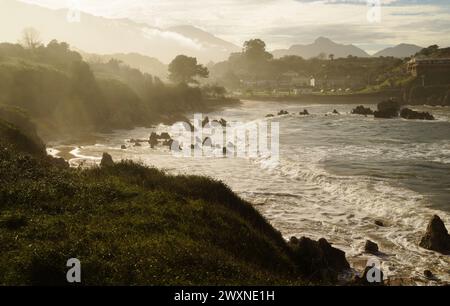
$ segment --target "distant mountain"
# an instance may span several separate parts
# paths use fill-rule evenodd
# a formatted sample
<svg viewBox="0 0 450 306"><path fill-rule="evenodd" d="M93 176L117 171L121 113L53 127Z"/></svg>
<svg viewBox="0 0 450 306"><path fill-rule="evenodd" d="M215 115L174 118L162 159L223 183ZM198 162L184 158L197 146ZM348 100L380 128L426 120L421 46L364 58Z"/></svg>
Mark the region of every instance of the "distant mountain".
<svg viewBox="0 0 450 306"><path fill-rule="evenodd" d="M168 29L162 29L125 19L112 19L81 13L79 22L67 22L68 10L54 10L13 0L0 0L0 41L17 42L21 35L22 30L26 27L33 27L39 31L44 42L54 39L67 42L71 45L86 52L100 54L129 53L134 52L159 59L163 62L168 63L179 54L197 57L201 63L212 61L217 62L228 58L229 54L236 51L238 47L197 28L190 26L181 26Z"/></svg>
<svg viewBox="0 0 450 306"><path fill-rule="evenodd" d="M411 44L400 44L394 47L387 48L378 52L373 55L375 57L382 57L380 56L387 57L405 58L416 54L418 52L424 48Z"/></svg>
<svg viewBox="0 0 450 306"><path fill-rule="evenodd" d="M85 60L89 62L107 62L112 59L116 59L133 68L138 69L142 72L150 74L159 78L164 81L167 80L168 72L168 66L163 63L157 59L136 53L120 53L104 55L92 54L79 51L82 55Z"/></svg>
<svg viewBox="0 0 450 306"><path fill-rule="evenodd" d="M324 54L327 56L333 54L335 58L347 57L350 55L360 57L370 57L370 55L363 50L353 45L338 44L327 38L319 37L314 43L307 45L293 45L288 49L274 50L272 53L276 59L277 58L288 55L295 55L300 56L307 59L319 56L320 54Z"/></svg>
<svg viewBox="0 0 450 306"><path fill-rule="evenodd" d="M228 54L241 51L241 48L232 43L219 38L205 31L190 25L182 25L168 28L167 31L174 32L190 38L204 45L204 46L217 49Z"/></svg>

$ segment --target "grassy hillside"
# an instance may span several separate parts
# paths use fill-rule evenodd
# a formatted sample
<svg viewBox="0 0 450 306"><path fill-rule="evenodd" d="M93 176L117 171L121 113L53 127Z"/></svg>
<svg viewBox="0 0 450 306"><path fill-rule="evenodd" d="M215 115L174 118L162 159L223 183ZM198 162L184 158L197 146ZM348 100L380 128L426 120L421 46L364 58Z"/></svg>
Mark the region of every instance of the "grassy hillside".
<svg viewBox="0 0 450 306"><path fill-rule="evenodd" d="M63 161L47 156L40 142L33 141L27 134L34 135L33 130L24 133L7 121L0 120L0 285L66 285L67 259L76 258L82 262L82 285L292 285L336 282L338 272L349 267L343 252L333 248L323 239L317 242L307 239L293 239L289 243L248 203L241 199L222 183L209 178L196 176L170 176L159 170L128 161L105 163L98 167L83 170L71 168Z"/></svg>
<svg viewBox="0 0 450 306"><path fill-rule="evenodd" d="M218 102L230 102L225 100L209 102L206 94L199 88L192 88L185 85L168 85L153 76L127 66L116 60L112 60L106 63L85 63L79 53L70 50L69 45L63 42L52 41L46 46L40 46L30 49L17 44L0 43L0 104L17 107L25 110L37 125L39 133L46 139L63 138L96 132L132 128L138 126L148 126L160 122L161 118L180 117L184 112L202 111Z"/></svg>

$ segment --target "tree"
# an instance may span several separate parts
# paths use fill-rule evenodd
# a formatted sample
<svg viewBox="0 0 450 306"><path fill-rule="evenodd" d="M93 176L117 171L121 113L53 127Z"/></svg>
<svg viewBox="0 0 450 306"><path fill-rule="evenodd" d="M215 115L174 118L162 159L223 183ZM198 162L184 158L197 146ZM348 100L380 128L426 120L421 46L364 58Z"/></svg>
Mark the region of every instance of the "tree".
<svg viewBox="0 0 450 306"><path fill-rule="evenodd" d="M243 52L244 54L247 58L248 59L252 61L267 61L272 59L273 55L270 53L266 51L266 46L265 42L260 39L254 39L247 41L244 43L244 47Z"/></svg>
<svg viewBox="0 0 450 306"><path fill-rule="evenodd" d="M209 72L207 68L202 65L197 63L197 59L194 57L190 57L183 55L178 55L169 65L169 79L175 83L198 84L198 81L195 79L196 77L207 78L209 77Z"/></svg>
<svg viewBox="0 0 450 306"><path fill-rule="evenodd" d="M35 29L30 27L29 28L25 28L22 33L22 45L27 49L31 49L31 50L35 49L41 45L40 36L39 32Z"/></svg>

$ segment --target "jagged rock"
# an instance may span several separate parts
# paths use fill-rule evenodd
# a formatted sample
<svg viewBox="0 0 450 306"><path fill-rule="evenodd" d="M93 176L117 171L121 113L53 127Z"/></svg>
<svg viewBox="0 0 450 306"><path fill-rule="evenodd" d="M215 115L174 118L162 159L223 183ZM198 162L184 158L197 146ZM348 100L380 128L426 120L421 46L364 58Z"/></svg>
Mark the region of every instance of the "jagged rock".
<svg viewBox="0 0 450 306"><path fill-rule="evenodd" d="M227 121L225 119L221 118L219 121L220 124L224 127L227 125Z"/></svg>
<svg viewBox="0 0 450 306"><path fill-rule="evenodd" d="M309 115L309 113L307 109L304 109L304 111L299 113L301 115Z"/></svg>
<svg viewBox="0 0 450 306"><path fill-rule="evenodd" d="M105 152L106 153L103 153L100 165L102 167L109 167L114 166L114 162L111 155Z"/></svg>
<svg viewBox="0 0 450 306"><path fill-rule="evenodd" d="M435 120L434 116L427 112L419 112L412 110L408 108L405 108L401 110L400 115L402 118L412 120Z"/></svg>
<svg viewBox="0 0 450 306"><path fill-rule="evenodd" d="M369 108L367 108L362 105L358 106L354 109L353 109L351 113L354 114L362 115L366 116L368 115L372 115L375 113Z"/></svg>
<svg viewBox="0 0 450 306"><path fill-rule="evenodd" d="M335 108L332 113L334 114L338 114L339 115L340 114Z"/></svg>
<svg viewBox="0 0 450 306"><path fill-rule="evenodd" d="M422 238L419 245L423 248L435 251L443 254L450 255L450 237L444 223L438 215L434 215L430 221L428 225L427 230L425 234Z"/></svg>
<svg viewBox="0 0 450 306"><path fill-rule="evenodd" d="M397 118L399 115L400 108L400 104L394 100L390 99L391 100L384 101L378 104L377 109L378 107L378 111L375 111L374 114L375 118L382 118L386 119Z"/></svg>
<svg viewBox="0 0 450 306"><path fill-rule="evenodd" d="M149 138L149 142L150 146L152 149L157 145L158 145L158 141L160 137L157 133L153 132L152 132Z"/></svg>
<svg viewBox="0 0 450 306"><path fill-rule="evenodd" d="M121 149L123 150L127 149L126 145L121 145Z"/></svg>
<svg viewBox="0 0 450 306"><path fill-rule="evenodd" d="M364 247L364 251L367 253L374 254L374 255L378 253L379 251L378 245L375 243L369 240L367 240Z"/></svg>
<svg viewBox="0 0 450 306"><path fill-rule="evenodd" d="M302 274L311 279L323 280L327 281L336 280L339 273L351 267L345 257L345 252L335 248L323 238L315 241L305 237L298 239L296 237L292 237L288 244L292 249L297 264Z"/></svg>
<svg viewBox="0 0 450 306"><path fill-rule="evenodd" d="M374 222L377 226L384 227L385 226L383 222L380 220L375 220L375 222Z"/></svg>
<svg viewBox="0 0 450 306"><path fill-rule="evenodd" d="M288 115L289 113L289 112L285 110L280 110L282 111L278 112L278 116L284 115Z"/></svg>
<svg viewBox="0 0 450 306"><path fill-rule="evenodd" d="M171 147L174 141L173 139L168 139L163 142L163 146L166 146Z"/></svg>
<svg viewBox="0 0 450 306"><path fill-rule="evenodd" d="M273 114L269 114L265 116L267 117L265 118L271 118L275 116Z"/></svg>
<svg viewBox="0 0 450 306"><path fill-rule="evenodd" d="M424 276L428 279L434 279L435 277L433 273L429 270L425 270L424 272Z"/></svg>
<svg viewBox="0 0 450 306"><path fill-rule="evenodd" d="M172 137L168 134L170 133L164 132L160 135L159 139L166 140L172 139L170 138Z"/></svg>

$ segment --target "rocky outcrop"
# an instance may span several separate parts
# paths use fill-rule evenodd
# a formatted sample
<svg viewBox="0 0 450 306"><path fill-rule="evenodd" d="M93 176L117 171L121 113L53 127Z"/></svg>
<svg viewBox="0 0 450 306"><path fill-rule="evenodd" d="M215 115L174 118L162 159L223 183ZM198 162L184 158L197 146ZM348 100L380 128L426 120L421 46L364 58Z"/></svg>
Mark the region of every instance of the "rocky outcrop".
<svg viewBox="0 0 450 306"><path fill-rule="evenodd" d="M335 108L332 113L338 115L340 114Z"/></svg>
<svg viewBox="0 0 450 306"><path fill-rule="evenodd" d="M307 109L304 109L302 113L301 111L299 114L305 116L305 115L309 115L309 113Z"/></svg>
<svg viewBox="0 0 450 306"><path fill-rule="evenodd" d="M121 145L121 149L123 150L127 149L126 145Z"/></svg>
<svg viewBox="0 0 450 306"><path fill-rule="evenodd" d="M365 115L363 116L373 115L374 113L371 109L367 107L367 108L362 105L359 106L352 110L351 114Z"/></svg>
<svg viewBox="0 0 450 306"><path fill-rule="evenodd" d="M390 99L391 100L384 101L380 103L377 105L378 111L375 111L374 114L375 118L382 118L386 119L397 118L399 115L400 108L400 104L394 100Z"/></svg>
<svg viewBox="0 0 450 306"><path fill-rule="evenodd" d="M109 167L114 166L114 162L111 155L107 153L103 153L100 165L102 167Z"/></svg>
<svg viewBox="0 0 450 306"><path fill-rule="evenodd" d="M282 110L278 112L278 116L284 115L288 115L289 113L289 112L285 110Z"/></svg>
<svg viewBox="0 0 450 306"><path fill-rule="evenodd" d="M265 116L267 117L265 118L271 118L275 116L273 114L269 114Z"/></svg>
<svg viewBox="0 0 450 306"><path fill-rule="evenodd" d="M429 223L425 234L422 238L419 245L423 248L435 251L443 254L450 255L450 237L444 223L438 215L434 215Z"/></svg>
<svg viewBox="0 0 450 306"><path fill-rule="evenodd" d="M414 120L435 120L434 116L427 112L419 112L412 110L408 108L403 108L400 113L400 116L405 119Z"/></svg>
<svg viewBox="0 0 450 306"><path fill-rule="evenodd" d="M300 238L292 237L289 242L289 245L293 251L296 262L302 274L309 279L317 279L335 281L339 273L351 267L345 257L345 252L342 251L331 246L326 239L320 239L315 241L305 237Z"/></svg>
<svg viewBox="0 0 450 306"><path fill-rule="evenodd" d="M377 254L379 253L379 248L377 244L369 240L367 240L364 247L364 251L367 253L376 255Z"/></svg>

